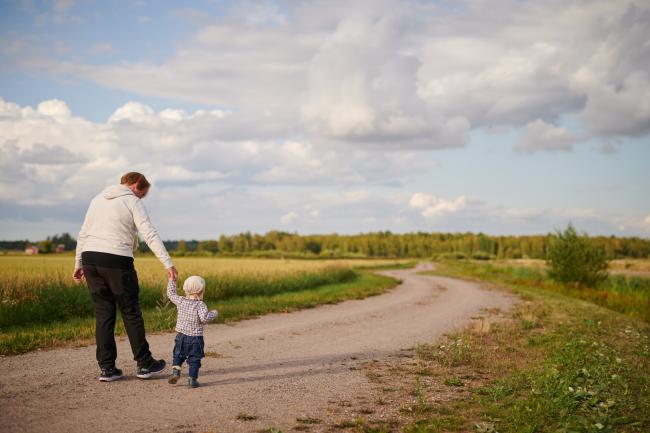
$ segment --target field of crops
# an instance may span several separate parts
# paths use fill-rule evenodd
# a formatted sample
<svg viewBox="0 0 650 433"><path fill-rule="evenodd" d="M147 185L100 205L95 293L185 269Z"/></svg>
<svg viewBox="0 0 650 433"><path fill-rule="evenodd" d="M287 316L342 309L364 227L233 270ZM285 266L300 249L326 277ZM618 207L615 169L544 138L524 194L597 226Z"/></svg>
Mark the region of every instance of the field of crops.
<svg viewBox="0 0 650 433"><path fill-rule="evenodd" d="M211 307L221 309L220 320L238 319L273 311L281 311L376 294L395 283L390 279L360 272L365 267L396 265L396 261L380 260L289 260L210 258L174 258L180 274L180 285L188 275L202 275L206 280L205 302ZM76 285L71 278L73 263L72 255L59 256L0 256L0 354L18 353L23 351L91 338L93 330L93 307L86 284ZM172 328L176 317L173 308L165 302L166 272L156 258L140 257L135 260L140 286L140 300L148 330L164 330ZM120 324L116 332L124 333Z"/></svg>

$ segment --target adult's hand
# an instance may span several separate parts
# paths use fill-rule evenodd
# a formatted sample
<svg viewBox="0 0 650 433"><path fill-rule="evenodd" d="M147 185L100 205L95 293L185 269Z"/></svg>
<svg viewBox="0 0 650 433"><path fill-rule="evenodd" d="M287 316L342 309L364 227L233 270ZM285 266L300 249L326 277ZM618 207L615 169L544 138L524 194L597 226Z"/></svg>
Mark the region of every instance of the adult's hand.
<svg viewBox="0 0 650 433"><path fill-rule="evenodd" d="M174 281L177 280L178 276L178 272L174 265L173 267L167 268L167 270L168 278L174 280Z"/></svg>
<svg viewBox="0 0 650 433"><path fill-rule="evenodd" d="M79 269L75 269L72 277L74 281L78 284L82 282L84 279L85 278L83 269L81 268L77 268Z"/></svg>

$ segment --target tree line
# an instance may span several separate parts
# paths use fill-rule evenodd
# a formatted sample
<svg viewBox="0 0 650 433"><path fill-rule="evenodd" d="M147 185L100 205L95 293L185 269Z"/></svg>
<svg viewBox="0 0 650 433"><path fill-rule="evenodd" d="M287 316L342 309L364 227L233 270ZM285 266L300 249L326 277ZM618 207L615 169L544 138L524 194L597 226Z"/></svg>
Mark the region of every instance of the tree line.
<svg viewBox="0 0 650 433"><path fill-rule="evenodd" d="M76 249L76 239L68 233L64 233L60 235L56 234L52 236L47 236L46 239L34 242L27 240L4 241L0 241L0 250L21 250L21 251L30 246L34 246L38 247L40 253L54 253L58 245L63 245L64 250L68 251Z"/></svg>
<svg viewBox="0 0 650 433"><path fill-rule="evenodd" d="M418 232L401 234L384 231L349 235L333 234L305 235L281 231L270 231L262 235L248 232L231 235L222 235L216 240L175 240L163 242L172 255L249 255L273 257L278 256L324 257L401 257L427 258L445 256L451 257L484 259L525 258L546 259L550 251L554 234L517 236L511 235L498 236L472 232L456 233ZM593 246L602 249L608 259L623 258L650 258L650 239L635 237L591 236L589 240ZM41 242L17 241L0 241L0 250L21 250L30 245L40 246L41 252L52 252L52 246L64 244L66 250L74 250L76 245L75 239L67 233L51 236ZM139 250L143 252L149 251L146 244L140 241Z"/></svg>
<svg viewBox="0 0 650 433"><path fill-rule="evenodd" d="M530 258L545 259L549 254L554 235L497 236L480 233L436 233L422 232L399 234L384 231L351 235L330 234L318 235L304 235L280 231L271 231L264 234L255 234L248 232L228 236L223 234L216 240L169 241L165 242L168 249L177 255L200 255L205 254L274 256L286 254L321 257L406 257L427 258L438 256L485 259L498 258ZM593 246L603 250L609 259L620 258L650 258L650 239L635 237L593 236L588 238Z"/></svg>

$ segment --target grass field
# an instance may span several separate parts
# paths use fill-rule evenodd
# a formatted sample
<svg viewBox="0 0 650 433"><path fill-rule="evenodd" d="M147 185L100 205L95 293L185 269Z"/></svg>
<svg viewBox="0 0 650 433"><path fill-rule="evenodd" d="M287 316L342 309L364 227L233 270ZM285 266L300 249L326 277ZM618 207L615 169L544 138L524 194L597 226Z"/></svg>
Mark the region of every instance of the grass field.
<svg viewBox="0 0 650 433"><path fill-rule="evenodd" d="M647 318L647 306L631 310L627 301L623 302L622 313L577 299L581 294L548 285L547 281L538 278L538 269L507 266L501 267L464 261L438 263L434 274L484 281L520 295L524 300L502 320L483 320L434 344L425 344L414 348L414 362L388 366L384 372L369 372L395 378L410 384L403 391L406 425L403 431L410 433L471 431L511 433L592 432L619 432L640 433L650 431L650 324L641 318ZM626 289L621 296L640 299ZM619 310L620 304L604 304ZM616 293L619 282L609 288ZM364 429L358 431L390 431Z"/></svg>
<svg viewBox="0 0 650 433"><path fill-rule="evenodd" d="M609 261L609 269L610 273L615 274L635 275L640 276L650 277L650 259L618 259ZM546 269L546 261L539 259L505 259L492 261L495 266L506 267L516 267L533 268L542 271Z"/></svg>
<svg viewBox="0 0 650 433"><path fill-rule="evenodd" d="M243 318L267 313L302 308L380 293L395 284L394 280L364 272L364 268L408 265L406 261L368 260L331 260L323 261L243 259L176 258L175 263L180 273L180 281L192 274L204 276L207 286L204 300L209 306L220 310L219 321L239 320ZM77 285L71 280L72 256L44 256L36 257L6 256L0 259L0 354L13 354L41 348L70 344L87 344L94 335L93 307L85 284ZM156 259L146 257L135 260L140 284L140 299L148 331L161 331L173 328L175 321L175 309L165 300L166 272ZM118 321L117 334L124 334L122 323Z"/></svg>
<svg viewBox="0 0 650 433"><path fill-rule="evenodd" d="M596 288L588 287L581 287L556 283L548 278L542 261L518 260L506 260L487 263L483 262L462 261L448 262L444 269L453 269L454 275L458 273L478 280L497 281L512 284L523 284L585 300L598 304L619 312L650 322L650 278L635 274L610 274L609 278L600 286ZM647 261L637 261L634 269L644 269Z"/></svg>

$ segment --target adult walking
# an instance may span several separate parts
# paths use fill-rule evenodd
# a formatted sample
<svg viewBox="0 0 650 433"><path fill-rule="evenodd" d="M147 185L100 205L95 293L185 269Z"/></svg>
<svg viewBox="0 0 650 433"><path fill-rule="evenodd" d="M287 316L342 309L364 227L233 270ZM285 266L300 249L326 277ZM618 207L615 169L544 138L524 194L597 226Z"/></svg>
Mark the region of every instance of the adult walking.
<svg viewBox="0 0 650 433"><path fill-rule="evenodd" d="M92 200L86 214L84 222L78 235L73 279L78 283L86 279L95 308L96 324L97 361L101 370L99 380L108 382L123 378L123 372L115 365L117 350L114 335L116 316L116 305L120 309L135 361L137 362L137 378L145 379L165 369L165 360L157 360L152 357L146 337L143 319L139 301L139 288L137 275L134 265L133 251L137 246L137 231L165 267L170 278L177 278L177 272L161 239L151 222L141 199L147 195L150 185L144 175L136 172L130 172L121 177L121 184L107 187Z"/></svg>

